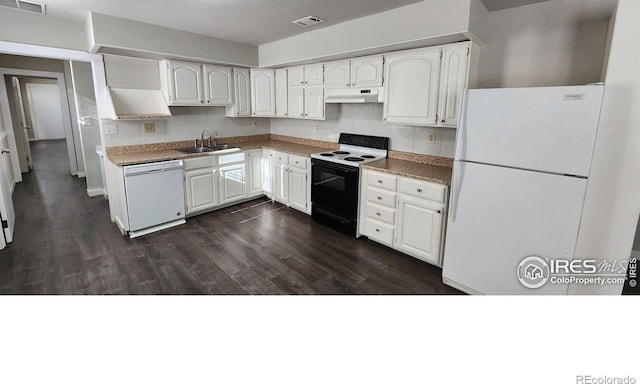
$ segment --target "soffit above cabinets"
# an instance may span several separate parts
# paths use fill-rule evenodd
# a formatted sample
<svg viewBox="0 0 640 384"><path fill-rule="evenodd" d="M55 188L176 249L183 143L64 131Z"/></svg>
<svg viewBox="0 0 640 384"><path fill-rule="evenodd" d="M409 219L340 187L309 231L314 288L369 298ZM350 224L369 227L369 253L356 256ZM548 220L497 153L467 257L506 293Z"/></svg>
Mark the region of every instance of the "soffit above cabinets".
<svg viewBox="0 0 640 384"><path fill-rule="evenodd" d="M533 4L547 1L551 0L482 0L487 10L492 11L496 11L509 8L513 8Z"/></svg>

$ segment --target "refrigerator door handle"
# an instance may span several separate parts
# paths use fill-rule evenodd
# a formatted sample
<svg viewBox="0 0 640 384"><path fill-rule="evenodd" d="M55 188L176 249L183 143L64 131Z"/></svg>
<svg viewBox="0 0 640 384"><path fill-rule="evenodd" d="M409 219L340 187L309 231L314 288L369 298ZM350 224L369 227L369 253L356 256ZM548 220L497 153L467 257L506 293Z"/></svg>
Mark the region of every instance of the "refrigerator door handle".
<svg viewBox="0 0 640 384"><path fill-rule="evenodd" d="M452 186L450 203L449 212L449 219L452 223L456 221L457 207L458 198L460 185L460 175L463 164L462 162L456 161L454 164L454 168L455 168L452 181Z"/></svg>
<svg viewBox="0 0 640 384"><path fill-rule="evenodd" d="M461 99L460 104L460 110L459 108L461 114L460 119L459 126L456 133L456 146L455 159L462 160L466 160L466 123L467 113L466 109L468 96L468 89L464 89Z"/></svg>

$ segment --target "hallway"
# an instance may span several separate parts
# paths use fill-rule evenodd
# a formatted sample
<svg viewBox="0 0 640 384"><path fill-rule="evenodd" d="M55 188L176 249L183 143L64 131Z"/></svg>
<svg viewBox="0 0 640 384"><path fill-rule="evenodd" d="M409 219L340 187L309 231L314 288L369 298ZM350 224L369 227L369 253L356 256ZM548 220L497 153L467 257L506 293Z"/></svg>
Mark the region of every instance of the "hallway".
<svg viewBox="0 0 640 384"><path fill-rule="evenodd" d="M99 197L89 198L85 192L85 181L69 175L65 141L34 142L32 149L35 170L24 175L24 181L16 186L14 201L17 216L14 240L0 255L0 294L329 294L453 294L459 292L442 284L440 269L365 239L351 238L316 223L308 216L263 198L188 219L187 224L132 240L121 235L110 219L107 200Z"/></svg>

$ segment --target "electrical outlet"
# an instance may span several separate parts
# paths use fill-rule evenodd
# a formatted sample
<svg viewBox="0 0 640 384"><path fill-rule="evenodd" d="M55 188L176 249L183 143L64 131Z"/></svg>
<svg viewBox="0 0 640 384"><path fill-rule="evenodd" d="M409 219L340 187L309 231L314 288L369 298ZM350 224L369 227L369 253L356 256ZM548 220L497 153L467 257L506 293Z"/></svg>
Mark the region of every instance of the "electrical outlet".
<svg viewBox="0 0 640 384"><path fill-rule="evenodd" d="M435 133L429 133L427 137L427 143L431 144L435 144Z"/></svg>
<svg viewBox="0 0 640 384"><path fill-rule="evenodd" d="M257 120L252 120L252 127L254 127L254 128L258 126L258 124Z"/></svg>
<svg viewBox="0 0 640 384"><path fill-rule="evenodd" d="M144 132L145 133L154 133L155 131L155 123L151 122L145 122L144 124L143 122Z"/></svg>
<svg viewBox="0 0 640 384"><path fill-rule="evenodd" d="M316 123L315 126L316 130L319 130L319 123Z"/></svg>
<svg viewBox="0 0 640 384"><path fill-rule="evenodd" d="M113 135L117 134L117 127L115 123L116 122L110 122L108 123L104 123L105 136L106 135Z"/></svg>

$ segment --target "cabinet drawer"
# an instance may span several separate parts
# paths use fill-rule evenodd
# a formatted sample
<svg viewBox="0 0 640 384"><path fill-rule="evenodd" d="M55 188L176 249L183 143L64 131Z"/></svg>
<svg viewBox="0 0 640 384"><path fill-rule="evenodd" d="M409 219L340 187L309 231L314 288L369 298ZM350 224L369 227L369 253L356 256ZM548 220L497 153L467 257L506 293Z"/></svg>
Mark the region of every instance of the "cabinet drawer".
<svg viewBox="0 0 640 384"><path fill-rule="evenodd" d="M236 152L238 153L234 153L225 155L220 155L219 158L219 163L220 165L236 163L243 162L245 161L245 153L243 152Z"/></svg>
<svg viewBox="0 0 640 384"><path fill-rule="evenodd" d="M302 169L307 169L307 158L301 156L293 155L288 155L289 157L289 165Z"/></svg>
<svg viewBox="0 0 640 384"><path fill-rule="evenodd" d="M396 204L396 194L392 192L377 189L369 188L367 191L367 200L372 202L386 206L391 208L395 208Z"/></svg>
<svg viewBox="0 0 640 384"><path fill-rule="evenodd" d="M217 156L207 155L209 156L197 157L199 158L185 159L183 160L184 164L184 170L187 171L187 170L203 168L214 167L217 165Z"/></svg>
<svg viewBox="0 0 640 384"><path fill-rule="evenodd" d="M444 203L446 195L446 191L447 187L443 185L414 179L405 178L401 178L399 182L399 189L400 193L428 199L439 202Z"/></svg>
<svg viewBox="0 0 640 384"><path fill-rule="evenodd" d="M367 203L365 210L366 212L366 216L374 219L379 220L392 225L395 224L395 210L375 204L371 203Z"/></svg>
<svg viewBox="0 0 640 384"><path fill-rule="evenodd" d="M389 174L382 173L369 171L367 179L368 179L368 185L392 191L396 191L397 183L397 177Z"/></svg>
<svg viewBox="0 0 640 384"><path fill-rule="evenodd" d="M394 232L394 227L390 225L380 222L370 218L366 218L366 236L371 239L392 247L393 246Z"/></svg>
<svg viewBox="0 0 640 384"><path fill-rule="evenodd" d="M278 152L274 152L276 153L273 153L273 157L274 161L283 164L288 165L289 163L289 155L282 153Z"/></svg>

